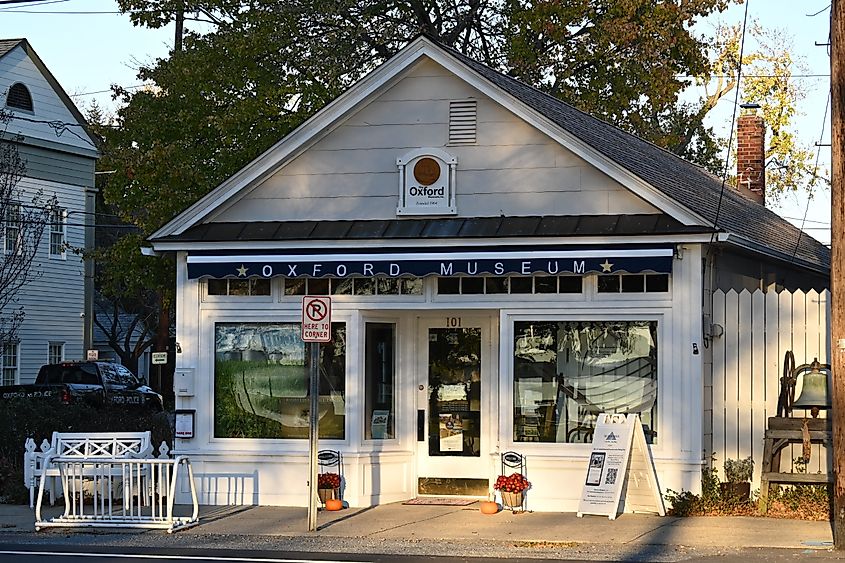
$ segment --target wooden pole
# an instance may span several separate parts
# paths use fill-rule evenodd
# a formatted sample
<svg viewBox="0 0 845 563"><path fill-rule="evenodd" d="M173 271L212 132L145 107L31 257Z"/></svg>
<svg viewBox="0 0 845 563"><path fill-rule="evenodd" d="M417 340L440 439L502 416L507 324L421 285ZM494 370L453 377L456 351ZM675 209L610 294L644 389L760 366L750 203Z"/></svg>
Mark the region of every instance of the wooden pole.
<svg viewBox="0 0 845 563"><path fill-rule="evenodd" d="M176 51L181 51L182 49L184 30L184 10L181 6L177 11L175 17L175 26L174 49Z"/></svg>
<svg viewBox="0 0 845 563"><path fill-rule="evenodd" d="M845 271L845 196L843 188L843 164L845 160L845 115L845 88L842 64L845 51L845 0L833 0L831 6L831 120L831 241L832 255L831 278L832 397L833 461L834 482L833 487L833 528L835 550L845 550Z"/></svg>

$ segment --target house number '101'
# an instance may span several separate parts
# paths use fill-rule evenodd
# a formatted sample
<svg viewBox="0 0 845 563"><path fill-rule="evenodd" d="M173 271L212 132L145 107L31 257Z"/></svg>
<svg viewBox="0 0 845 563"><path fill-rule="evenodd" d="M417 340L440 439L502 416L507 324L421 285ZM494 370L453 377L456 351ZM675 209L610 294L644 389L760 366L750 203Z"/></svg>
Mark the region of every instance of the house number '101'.
<svg viewBox="0 0 845 563"><path fill-rule="evenodd" d="M454 328L461 327L461 318L459 317L447 317L446 320L446 327L450 328Z"/></svg>

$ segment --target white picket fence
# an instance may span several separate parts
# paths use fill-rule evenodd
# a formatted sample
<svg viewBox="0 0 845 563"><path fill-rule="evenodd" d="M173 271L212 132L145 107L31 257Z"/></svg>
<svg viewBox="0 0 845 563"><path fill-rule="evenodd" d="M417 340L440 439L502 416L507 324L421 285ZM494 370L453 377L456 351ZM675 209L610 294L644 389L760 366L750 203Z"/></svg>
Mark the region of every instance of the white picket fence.
<svg viewBox="0 0 845 563"><path fill-rule="evenodd" d="M810 363L816 356L821 363L829 363L829 292L764 292L759 290L754 292L732 290L728 292L716 291L713 297L713 324L723 327L724 335L711 339L712 365L705 383L705 452L714 454L720 477L724 477L722 465L725 459L739 459L751 456L755 462L753 486L759 487L764 434L767 418L776 415L780 379L782 375L784 355L788 349L794 353L796 364ZM826 471L828 460L823 448L814 446L808 472ZM799 453L800 448L787 448L781 459L781 469L786 472ZM804 411L796 411L796 416L802 416ZM796 398L801 390L799 380Z"/></svg>

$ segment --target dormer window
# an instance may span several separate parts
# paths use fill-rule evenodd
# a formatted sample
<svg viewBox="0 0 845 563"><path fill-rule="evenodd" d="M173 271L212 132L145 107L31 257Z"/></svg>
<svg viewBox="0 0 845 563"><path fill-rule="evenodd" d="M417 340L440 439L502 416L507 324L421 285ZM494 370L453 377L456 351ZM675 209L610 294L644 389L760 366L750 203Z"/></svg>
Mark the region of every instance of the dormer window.
<svg viewBox="0 0 845 563"><path fill-rule="evenodd" d="M31 95L26 86L21 83L15 83L9 88L7 96L6 105L7 107L29 111L33 111L33 104Z"/></svg>

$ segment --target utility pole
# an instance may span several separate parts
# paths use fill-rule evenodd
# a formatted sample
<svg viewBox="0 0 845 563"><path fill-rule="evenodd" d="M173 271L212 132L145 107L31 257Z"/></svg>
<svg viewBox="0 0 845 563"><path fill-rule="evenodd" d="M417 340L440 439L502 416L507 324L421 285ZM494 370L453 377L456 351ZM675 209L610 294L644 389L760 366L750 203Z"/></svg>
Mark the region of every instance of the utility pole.
<svg viewBox="0 0 845 563"><path fill-rule="evenodd" d="M843 176L845 163L845 82L842 65L845 54L845 0L833 0L831 5L830 30L831 50L830 54L831 74L831 206L831 246L832 250L831 283L832 395L833 465L834 478L833 489L833 526L834 546L836 550L845 550L845 189Z"/></svg>
<svg viewBox="0 0 845 563"><path fill-rule="evenodd" d="M180 3L180 6L177 10L175 16L175 27L174 50L178 52L182 50L182 44L184 28L184 7Z"/></svg>

